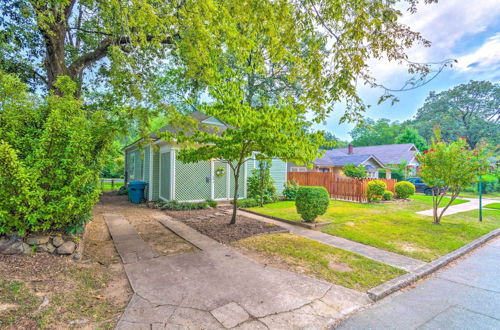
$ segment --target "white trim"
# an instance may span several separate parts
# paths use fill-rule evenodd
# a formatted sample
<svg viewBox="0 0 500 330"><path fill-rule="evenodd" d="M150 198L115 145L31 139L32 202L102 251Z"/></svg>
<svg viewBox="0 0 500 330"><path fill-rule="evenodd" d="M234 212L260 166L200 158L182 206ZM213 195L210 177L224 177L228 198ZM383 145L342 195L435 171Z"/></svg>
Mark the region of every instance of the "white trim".
<svg viewBox="0 0 500 330"><path fill-rule="evenodd" d="M232 176L231 169L228 162L227 164L226 162L226 172L228 173L226 183L226 193L227 199L231 199L230 185L230 181Z"/></svg>
<svg viewBox="0 0 500 330"><path fill-rule="evenodd" d="M129 181L132 175L133 177L133 179L134 181L138 179L135 178L135 160L136 156L135 154L135 150L134 150L130 152L129 162ZM133 168L133 170L130 170L130 167L134 167ZM130 165L131 163L131 166Z"/></svg>
<svg viewBox="0 0 500 330"><path fill-rule="evenodd" d="M214 188L215 183L215 179L214 175L215 169L215 161L212 159L210 162L210 197L213 201L215 197L215 186Z"/></svg>
<svg viewBox="0 0 500 330"><path fill-rule="evenodd" d="M176 156L175 154L176 150L172 148L170 149L171 155L171 169L170 173L171 177L171 199L174 200L175 200L175 195L176 179L176 168L175 163Z"/></svg>
<svg viewBox="0 0 500 330"><path fill-rule="evenodd" d="M159 199L166 201L168 200L161 196L161 189L162 183L161 185L162 177L162 154L166 152L164 152L162 153L160 150L159 155L159 189L158 193Z"/></svg>
<svg viewBox="0 0 500 330"><path fill-rule="evenodd" d="M153 172L153 148L152 144L149 145L150 151L150 158L149 175L148 194L148 199L150 202L153 198L153 188L154 182L153 177L154 179Z"/></svg>

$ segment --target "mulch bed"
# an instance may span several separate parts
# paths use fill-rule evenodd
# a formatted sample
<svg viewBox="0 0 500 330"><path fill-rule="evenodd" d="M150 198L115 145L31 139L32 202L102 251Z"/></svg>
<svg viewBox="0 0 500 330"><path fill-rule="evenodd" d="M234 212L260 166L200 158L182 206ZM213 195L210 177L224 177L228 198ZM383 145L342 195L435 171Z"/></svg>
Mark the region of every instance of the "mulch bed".
<svg viewBox="0 0 500 330"><path fill-rule="evenodd" d="M230 226L231 215L224 213L224 209L210 209L208 210L176 211L166 211L166 213L175 219L179 220L201 233L208 236L221 243L227 243L250 237L255 235L282 232L287 232L287 230L279 226L263 222L238 215L236 224Z"/></svg>

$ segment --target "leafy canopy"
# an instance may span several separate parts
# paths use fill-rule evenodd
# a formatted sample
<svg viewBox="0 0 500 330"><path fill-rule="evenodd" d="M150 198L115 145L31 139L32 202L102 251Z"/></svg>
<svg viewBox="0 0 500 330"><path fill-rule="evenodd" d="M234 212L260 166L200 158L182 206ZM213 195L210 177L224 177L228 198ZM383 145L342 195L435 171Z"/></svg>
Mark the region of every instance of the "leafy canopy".
<svg viewBox="0 0 500 330"><path fill-rule="evenodd" d="M347 177L358 178L366 178L367 174L366 168L362 165L357 166L351 163L347 164L342 167L342 171Z"/></svg>

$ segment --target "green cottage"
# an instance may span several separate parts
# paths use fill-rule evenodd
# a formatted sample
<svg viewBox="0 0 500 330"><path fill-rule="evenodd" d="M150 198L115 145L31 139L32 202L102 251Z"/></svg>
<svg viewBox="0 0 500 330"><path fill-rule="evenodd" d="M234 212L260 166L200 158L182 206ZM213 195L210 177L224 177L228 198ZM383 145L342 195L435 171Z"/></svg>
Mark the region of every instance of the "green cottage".
<svg viewBox="0 0 500 330"><path fill-rule="evenodd" d="M195 202L210 199L221 201L232 199L232 193L234 189L234 179L229 164L216 159L209 161L202 161L194 163L185 163L177 159L176 154L181 147L172 142L168 142L158 138L155 133L151 133L147 142L141 139L123 148L125 155L125 182L140 180L148 183L144 198L149 201L164 200L164 201L175 200L182 202ZM287 180L287 173L286 162L276 158L271 161L271 173L277 193L281 195ZM244 166L244 170L239 179L239 199L247 198L247 179L253 169L258 168L258 161L252 158L247 160ZM199 112L195 112L191 116L202 123L222 127L226 125L213 117L207 116ZM166 126L158 131L163 132L167 131L174 132L175 128L171 126Z"/></svg>

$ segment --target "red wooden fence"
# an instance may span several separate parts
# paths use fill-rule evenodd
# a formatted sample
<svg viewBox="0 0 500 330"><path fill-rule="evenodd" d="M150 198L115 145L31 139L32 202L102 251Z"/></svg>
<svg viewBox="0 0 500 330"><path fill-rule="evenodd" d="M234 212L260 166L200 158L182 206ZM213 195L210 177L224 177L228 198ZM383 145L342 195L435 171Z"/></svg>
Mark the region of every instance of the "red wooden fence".
<svg viewBox="0 0 500 330"><path fill-rule="evenodd" d="M288 180L295 180L300 186L324 186L328 191L331 197L331 198L352 201L363 202L367 201L366 196L367 186L368 182L376 179L370 178L361 179L340 177L328 172L288 172ZM377 179L385 182L389 191L395 193L394 188L397 180L393 179Z"/></svg>

